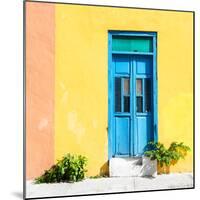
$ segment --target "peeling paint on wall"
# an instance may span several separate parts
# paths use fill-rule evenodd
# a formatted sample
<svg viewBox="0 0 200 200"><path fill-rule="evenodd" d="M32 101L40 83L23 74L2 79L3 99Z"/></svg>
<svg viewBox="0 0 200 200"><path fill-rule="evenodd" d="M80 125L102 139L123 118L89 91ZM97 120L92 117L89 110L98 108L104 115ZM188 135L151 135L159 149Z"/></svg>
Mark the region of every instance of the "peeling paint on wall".
<svg viewBox="0 0 200 200"><path fill-rule="evenodd" d="M68 127L71 132L76 135L77 139L80 141L83 136L85 132L85 129L78 119L77 114L74 110L73 112L69 112L68 115Z"/></svg>

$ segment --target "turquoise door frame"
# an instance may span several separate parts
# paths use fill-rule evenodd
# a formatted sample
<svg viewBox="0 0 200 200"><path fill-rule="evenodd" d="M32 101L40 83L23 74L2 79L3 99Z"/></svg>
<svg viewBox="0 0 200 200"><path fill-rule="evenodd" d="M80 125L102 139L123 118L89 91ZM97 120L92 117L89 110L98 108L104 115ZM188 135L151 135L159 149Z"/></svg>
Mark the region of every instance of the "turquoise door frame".
<svg viewBox="0 0 200 200"><path fill-rule="evenodd" d="M135 70L136 68L138 58L146 57L152 61L152 74L151 79L152 83L152 87L151 91L152 95L152 106L151 116L146 114L146 125L149 117L150 116L151 121L151 131L153 133L150 140L157 141L158 136L157 129L157 68L156 64L157 56L157 40L157 32L137 32L115 31L109 31L108 34L108 155L109 159L116 156L135 156L143 153L139 149L138 139L135 135L136 131L136 124L138 124L137 120L143 117L143 121L145 116L141 113L136 112L136 94L131 94L131 92L136 86L136 78L140 79L144 82L144 78L148 78L145 74L136 76L137 74ZM130 82L130 96L128 96L130 103L130 112L119 113L118 112L116 116L115 107L115 97L114 92L115 88L115 84L114 79L119 76L122 86L122 87L124 83L124 79L128 78ZM122 48L118 52L115 48L113 51L113 37L117 36L121 37L127 36L130 40L130 37L138 38L142 38L142 37L150 39L152 42L152 51L148 51L147 52L145 48L141 48L143 52L131 49L128 51ZM128 67L121 70L120 66L116 76L113 64L114 58L120 58L127 59ZM116 141L119 140L123 142L123 145L116 146ZM133 45L137 46L137 40ZM122 107L124 106L120 101ZM121 131L124 133L120 135ZM134 73L134 76L130 75ZM146 128L142 128L141 130Z"/></svg>

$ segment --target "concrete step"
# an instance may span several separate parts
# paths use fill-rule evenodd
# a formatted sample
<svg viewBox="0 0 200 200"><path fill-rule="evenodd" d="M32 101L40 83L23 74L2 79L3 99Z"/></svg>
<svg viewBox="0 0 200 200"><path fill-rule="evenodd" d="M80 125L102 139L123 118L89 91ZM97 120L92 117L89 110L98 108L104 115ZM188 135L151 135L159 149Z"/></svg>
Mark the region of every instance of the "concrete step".
<svg viewBox="0 0 200 200"><path fill-rule="evenodd" d="M124 158L114 157L116 158L111 158L109 161L109 171L110 177L128 177L147 176L156 176L157 174L157 162L155 161L151 161L149 158L145 157L134 157Z"/></svg>
<svg viewBox="0 0 200 200"><path fill-rule="evenodd" d="M124 177L135 176L139 176L141 172L142 168L142 158L140 157L121 158L119 158L119 157L117 158L111 158L109 162L109 173L111 177Z"/></svg>

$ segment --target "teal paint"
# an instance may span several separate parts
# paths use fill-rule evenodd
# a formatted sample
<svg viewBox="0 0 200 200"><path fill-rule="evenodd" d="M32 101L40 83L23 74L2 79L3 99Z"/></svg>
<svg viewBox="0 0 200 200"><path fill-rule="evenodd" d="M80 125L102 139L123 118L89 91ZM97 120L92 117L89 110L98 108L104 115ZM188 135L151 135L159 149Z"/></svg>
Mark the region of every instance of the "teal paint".
<svg viewBox="0 0 200 200"><path fill-rule="evenodd" d="M112 41L112 50L115 51L120 51L143 52L153 52L153 41L151 37L147 37L129 36L113 36Z"/></svg>

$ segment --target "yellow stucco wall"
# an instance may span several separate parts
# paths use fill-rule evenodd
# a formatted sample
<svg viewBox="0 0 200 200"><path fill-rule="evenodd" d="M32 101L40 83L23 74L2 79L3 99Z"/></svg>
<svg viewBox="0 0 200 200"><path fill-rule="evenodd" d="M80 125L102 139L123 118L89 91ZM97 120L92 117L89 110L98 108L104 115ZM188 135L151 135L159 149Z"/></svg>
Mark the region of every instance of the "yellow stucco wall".
<svg viewBox="0 0 200 200"><path fill-rule="evenodd" d="M106 169L106 163L108 159L108 135L107 131L108 121L108 42L108 30L152 31L158 31L158 50L157 54L158 76L158 137L160 142L164 142L167 146L171 141L182 141L192 148L193 134L193 31L193 13L148 10L105 7L70 5L61 5L56 5L55 60L55 161L67 152L85 155L88 159L88 175L96 175L101 171ZM186 159L179 164L172 168L172 171L192 171L192 151Z"/></svg>

